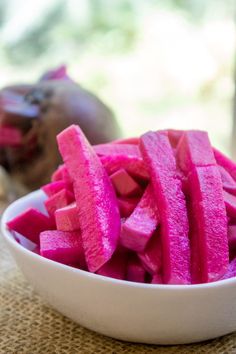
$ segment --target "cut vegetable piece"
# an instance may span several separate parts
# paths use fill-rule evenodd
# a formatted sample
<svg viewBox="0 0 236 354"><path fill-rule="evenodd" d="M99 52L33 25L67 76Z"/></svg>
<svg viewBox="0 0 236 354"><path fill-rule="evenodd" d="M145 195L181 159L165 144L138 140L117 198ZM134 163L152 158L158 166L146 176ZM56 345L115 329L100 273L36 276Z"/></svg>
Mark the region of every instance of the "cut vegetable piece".
<svg viewBox="0 0 236 354"><path fill-rule="evenodd" d="M129 217L134 210L138 203L140 199L138 198L118 198L118 205L120 212L121 217L123 217L125 218Z"/></svg>
<svg viewBox="0 0 236 354"><path fill-rule="evenodd" d="M62 172L66 169L65 165L60 165L55 171L52 175L51 180L53 182L61 180L63 180L63 173L65 172Z"/></svg>
<svg viewBox="0 0 236 354"><path fill-rule="evenodd" d="M0 129L0 145L1 147L6 146L17 146L22 144L22 135L20 130L16 128L8 126L1 126Z"/></svg>
<svg viewBox="0 0 236 354"><path fill-rule="evenodd" d="M113 185L117 193L122 197L130 197L140 195L142 192L142 190L138 183L123 169L121 169L111 175L110 178Z"/></svg>
<svg viewBox="0 0 236 354"><path fill-rule="evenodd" d="M172 148L176 148L178 144L180 139L182 136L184 132L183 130L178 130L171 129L167 130L169 140L172 147Z"/></svg>
<svg viewBox="0 0 236 354"><path fill-rule="evenodd" d="M119 144L107 143L109 144L104 144L94 145L93 147L98 156L120 156L137 157L141 158L141 155L138 146L130 144Z"/></svg>
<svg viewBox="0 0 236 354"><path fill-rule="evenodd" d="M157 231L152 237L150 241L148 243L146 248L144 252L138 254L138 256L141 261L143 266L147 272L153 275L157 273L161 270L162 264L162 247L161 240L160 231Z"/></svg>
<svg viewBox="0 0 236 354"><path fill-rule="evenodd" d="M178 163L178 165L183 172L187 173L195 166L212 166L216 165L216 161L214 155L209 138L207 133L203 131L187 131L183 133L183 134L179 142L176 154Z"/></svg>
<svg viewBox="0 0 236 354"><path fill-rule="evenodd" d="M145 281L145 277L146 273L145 270L139 260L136 256L130 256L127 267L127 275L126 277L128 281L144 283Z"/></svg>
<svg viewBox="0 0 236 354"><path fill-rule="evenodd" d="M8 228L19 233L31 241L37 244L39 244L39 236L42 231L49 230L55 228L55 225L52 219L33 208L28 208L28 209L7 223Z"/></svg>
<svg viewBox="0 0 236 354"><path fill-rule="evenodd" d="M63 208L57 209L55 212L56 225L58 230L65 231L72 231L80 229L79 216L76 204L75 202Z"/></svg>
<svg viewBox="0 0 236 354"><path fill-rule="evenodd" d="M81 236L80 231L67 232L55 230L50 231L45 231L40 233L40 254L44 257L64 264L71 265L76 264L80 266L81 268L85 268L86 263L85 262L84 253L82 244L82 240Z"/></svg>
<svg viewBox="0 0 236 354"><path fill-rule="evenodd" d="M145 134L141 137L140 146L145 163L149 170L150 177L154 192L159 213L161 228L161 233L163 256L163 279L164 283L173 284L190 284L190 248L188 234L188 222L185 198L181 188L181 182L176 175L176 164L171 145L166 134L158 132L150 132Z"/></svg>
<svg viewBox="0 0 236 354"><path fill-rule="evenodd" d="M213 147L214 155L218 165L222 166L232 177L235 181L236 179L236 166L235 162L233 162L230 158L226 156L221 152L218 150L214 148Z"/></svg>
<svg viewBox="0 0 236 354"><path fill-rule="evenodd" d="M153 196L153 191L151 186L149 185L143 195L140 201L129 218L127 218L121 229L120 240L121 244L125 247L131 250L138 252L143 252L148 242L156 229L159 222L158 212L155 199Z"/></svg>
<svg viewBox="0 0 236 354"><path fill-rule="evenodd" d="M234 259L230 262L230 263L226 272L221 278L220 280L222 280L230 278L236 277L236 258Z"/></svg>
<svg viewBox="0 0 236 354"><path fill-rule="evenodd" d="M74 197L72 193L65 189L62 189L62 190L58 192L52 196L47 199L44 203L45 206L49 215L54 217L54 214L56 210L64 207L70 204L74 201Z"/></svg>
<svg viewBox="0 0 236 354"><path fill-rule="evenodd" d="M120 232L120 215L114 190L107 174L98 157L81 130L78 126L72 125L57 136L60 151L73 183L76 201L79 213L79 219L86 260L90 272L95 272L111 258L116 248Z"/></svg>
<svg viewBox="0 0 236 354"><path fill-rule="evenodd" d="M198 237L191 245L193 253L198 251L200 265L201 277L198 282L209 282L218 280L225 272L228 266L229 259L228 254L227 225L227 220L222 188L221 179L217 166L210 166L206 167L197 167L190 173L188 177L190 189L190 197L192 200L192 212L194 215L195 225L197 222L197 233L196 233L190 237Z"/></svg>
<svg viewBox="0 0 236 354"><path fill-rule="evenodd" d="M231 260L236 257L236 225L229 225L228 228L228 238L229 250L230 260Z"/></svg>
<svg viewBox="0 0 236 354"><path fill-rule="evenodd" d="M127 263L127 254L128 253L123 250L116 250L111 259L106 263L96 272L97 274L117 279L121 279L121 280L125 279Z"/></svg>
<svg viewBox="0 0 236 354"><path fill-rule="evenodd" d="M66 187L66 183L64 181L60 180L57 181L53 182L52 182L45 185L40 188L45 192L45 194L49 197L51 197L52 196L63 189L67 188Z"/></svg>
<svg viewBox="0 0 236 354"><path fill-rule="evenodd" d="M153 275L151 283L154 284L163 284L162 276L160 274L156 274L154 275Z"/></svg>
<svg viewBox="0 0 236 354"><path fill-rule="evenodd" d="M127 138L115 140L111 143L116 144L127 144L138 145L139 143L139 137L132 137L134 138L130 137L132 138Z"/></svg>
<svg viewBox="0 0 236 354"><path fill-rule="evenodd" d="M108 174L110 175L119 170L120 169L124 168L130 175L139 179L140 180L148 180L149 176L145 165L142 158L138 156L132 156L122 155L119 155L115 156L101 156L100 159Z"/></svg>
<svg viewBox="0 0 236 354"><path fill-rule="evenodd" d="M218 166L219 172L220 170L221 178L222 182L224 190L225 190L230 193L236 195L236 183L234 179L231 176L222 166Z"/></svg>
<svg viewBox="0 0 236 354"><path fill-rule="evenodd" d="M225 191L223 191L224 200L227 213L228 216L234 218L236 217L236 196L233 195Z"/></svg>

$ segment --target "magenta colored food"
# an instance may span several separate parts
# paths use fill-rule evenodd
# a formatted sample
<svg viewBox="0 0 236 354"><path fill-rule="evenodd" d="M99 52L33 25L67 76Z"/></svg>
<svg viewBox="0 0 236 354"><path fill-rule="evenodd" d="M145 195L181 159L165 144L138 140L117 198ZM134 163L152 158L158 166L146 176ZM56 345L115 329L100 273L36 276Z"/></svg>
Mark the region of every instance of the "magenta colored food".
<svg viewBox="0 0 236 354"><path fill-rule="evenodd" d="M110 175L122 168L124 168L130 175L139 179L140 180L148 180L149 176L145 165L142 158L138 156L114 155L108 155L104 156L101 156L100 159L108 174Z"/></svg>
<svg viewBox="0 0 236 354"><path fill-rule="evenodd" d="M222 166L218 166L219 172L220 170L221 177L223 188L226 191L232 194L236 195L236 182L232 177Z"/></svg>
<svg viewBox="0 0 236 354"><path fill-rule="evenodd" d="M152 279L151 283L154 284L163 284L162 276L159 274L154 274L152 278Z"/></svg>
<svg viewBox="0 0 236 354"><path fill-rule="evenodd" d="M0 129L0 145L1 147L6 146L16 146L21 145L22 141L22 134L20 130L16 128L8 126L1 126Z"/></svg>
<svg viewBox="0 0 236 354"><path fill-rule="evenodd" d="M150 132L143 135L140 142L140 148L145 162L148 168L154 192L159 213L161 228L161 234L163 254L163 278L165 283L170 284L190 284L190 247L188 235L189 228L188 221L185 197L182 191L181 181L177 178L177 171L176 164L172 149L167 134L160 132Z"/></svg>
<svg viewBox="0 0 236 354"><path fill-rule="evenodd" d="M218 150L214 148L213 149L214 155L218 165L223 167L232 177L236 182L236 166L235 162L234 162L229 158L223 154L223 153Z"/></svg>
<svg viewBox="0 0 236 354"><path fill-rule="evenodd" d="M146 248L144 252L138 253L138 256L141 261L143 266L147 272L153 275L159 272L160 272L162 265L162 246L160 232L157 231L152 237L150 241L148 243Z"/></svg>
<svg viewBox="0 0 236 354"><path fill-rule="evenodd" d="M55 261L77 268L81 268L110 278L155 284L195 284L220 280L236 276L236 164L211 146L207 133L200 131L188 131L166 130L145 133L141 138L124 139L101 145L91 146L79 127L71 126L58 135L58 145L64 162L52 175L52 182L41 187L48 197L44 204L50 216L45 215L31 207L6 224L10 230L18 232L36 244L38 248L34 252ZM22 242L20 237L16 232L15 236L16 242Z"/></svg>
<svg viewBox="0 0 236 354"><path fill-rule="evenodd" d="M17 216L7 223L8 228L11 230L19 233L30 240L31 241L37 244L39 244L39 236L42 231L53 229L55 225L51 218L50 218L37 210L33 208L29 208Z"/></svg>
<svg viewBox="0 0 236 354"><path fill-rule="evenodd" d="M52 182L45 185L40 188L45 192L45 194L49 197L51 197L52 196L63 189L64 189L68 186L66 184L63 180L57 180L59 181Z"/></svg>
<svg viewBox="0 0 236 354"><path fill-rule="evenodd" d="M136 196L141 194L142 190L138 183L127 173L125 169L121 169L113 173L110 177L112 183L115 189L117 194L122 197L129 197Z"/></svg>
<svg viewBox="0 0 236 354"><path fill-rule="evenodd" d="M137 205L139 201L139 198L118 198L118 205L121 217L125 218L129 217Z"/></svg>
<svg viewBox="0 0 236 354"><path fill-rule="evenodd" d="M227 268L229 260L228 256L227 223L226 212L223 197L223 192L221 178L219 171L214 158L208 136L205 132L197 131L189 131L184 133L178 145L177 154L177 158L179 165L186 175L188 180L189 190L188 195L191 209L189 215L193 220L189 223L195 227L193 231L190 227L190 232L192 260L192 278L196 283L201 282L209 282L217 280L224 274Z"/></svg>
<svg viewBox="0 0 236 354"><path fill-rule="evenodd" d="M225 191L223 191L223 195L226 209L227 213L228 216L232 218L236 218L236 196L233 195Z"/></svg>
<svg viewBox="0 0 236 354"><path fill-rule="evenodd" d="M96 154L81 130L78 126L73 125L58 135L58 143L60 151L73 183L76 202L79 212L79 219L85 255L89 271L95 272L111 258L116 248L120 231L120 217L115 193L108 176L105 170Z"/></svg>
<svg viewBox="0 0 236 354"><path fill-rule="evenodd" d="M129 281L143 283L145 282L145 277L146 273L140 261L137 257L133 256L130 256L127 267L127 274L126 279Z"/></svg>
<svg viewBox="0 0 236 354"><path fill-rule="evenodd" d="M137 157L141 158L141 155L138 146L137 146L133 144L120 144L106 143L108 144L104 144L94 145L93 148L95 152L96 152L98 156L120 156Z"/></svg>
<svg viewBox="0 0 236 354"><path fill-rule="evenodd" d="M55 211L55 217L57 229L63 231L74 231L80 229L79 216L78 210L75 202L73 203L68 205Z"/></svg>
<svg viewBox="0 0 236 354"><path fill-rule="evenodd" d="M40 233L40 254L44 257L64 264L71 265L75 264L83 268L85 267L85 262L81 236L80 231L66 232L64 231L52 230L50 231L44 231Z"/></svg>
<svg viewBox="0 0 236 354"><path fill-rule="evenodd" d="M115 144L127 144L138 145L139 143L139 137L134 137L132 138L127 138L115 140L111 143Z"/></svg>
<svg viewBox="0 0 236 354"><path fill-rule="evenodd" d="M187 173L191 171L196 166L205 166L216 165L215 157L214 156L209 138L207 133L203 131L194 131L190 131L184 132L179 142L177 149L177 159L178 165L183 172Z"/></svg>
<svg viewBox="0 0 236 354"><path fill-rule="evenodd" d="M126 275L127 259L127 252L118 249L113 255L111 259L106 263L96 272L97 274L117 279L124 280Z"/></svg>
<svg viewBox="0 0 236 354"><path fill-rule="evenodd" d="M65 189L63 189L61 190L47 199L44 203L45 206L49 215L54 217L54 214L56 210L64 207L70 204L74 201L74 195L69 191Z"/></svg>
<svg viewBox="0 0 236 354"><path fill-rule="evenodd" d="M151 184L146 189L140 201L137 206L134 210L132 214L126 220L121 229L120 240L121 244L125 247L131 250L138 252L143 252L148 242L156 229L159 222L158 212Z"/></svg>

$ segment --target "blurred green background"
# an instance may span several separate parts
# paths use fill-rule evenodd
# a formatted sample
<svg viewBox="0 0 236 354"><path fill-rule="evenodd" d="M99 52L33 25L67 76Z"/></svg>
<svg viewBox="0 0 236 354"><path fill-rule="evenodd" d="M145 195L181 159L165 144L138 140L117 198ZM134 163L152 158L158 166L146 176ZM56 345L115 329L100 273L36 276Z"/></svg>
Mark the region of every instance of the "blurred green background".
<svg viewBox="0 0 236 354"><path fill-rule="evenodd" d="M213 143L226 152L230 152L230 139L232 132L232 121L234 86L234 70L236 37L234 20L236 4L235 0L145 0L35 0L27 3L23 0L0 0L0 62L1 66L0 85L19 82L30 82L36 80L44 70L64 63L68 64L69 74L82 85L98 94L114 111L121 125L125 136L134 136L150 129L167 128L201 128L209 131Z"/></svg>

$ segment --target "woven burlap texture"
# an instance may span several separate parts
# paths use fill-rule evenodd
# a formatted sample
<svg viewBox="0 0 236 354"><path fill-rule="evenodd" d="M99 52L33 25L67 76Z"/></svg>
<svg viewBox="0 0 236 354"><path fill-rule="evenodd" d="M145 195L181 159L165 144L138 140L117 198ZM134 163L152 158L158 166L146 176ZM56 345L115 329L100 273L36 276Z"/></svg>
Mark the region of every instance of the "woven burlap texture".
<svg viewBox="0 0 236 354"><path fill-rule="evenodd" d="M177 353L188 354L192 353L227 354L236 353L236 333L219 339L199 344L180 346L174 346L168 347L126 343L102 336L81 327L48 307L46 303L36 294L17 268L2 239L0 237L0 354L80 354L78 353L88 354L92 353L101 354L136 353Z"/></svg>

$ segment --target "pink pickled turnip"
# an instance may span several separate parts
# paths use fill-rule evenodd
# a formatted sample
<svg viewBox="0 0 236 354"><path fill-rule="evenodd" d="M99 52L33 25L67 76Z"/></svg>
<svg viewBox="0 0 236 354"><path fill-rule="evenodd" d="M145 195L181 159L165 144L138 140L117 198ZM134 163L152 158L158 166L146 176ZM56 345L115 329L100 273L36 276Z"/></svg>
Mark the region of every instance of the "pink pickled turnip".
<svg viewBox="0 0 236 354"><path fill-rule="evenodd" d="M127 266L127 273L126 278L128 281L144 283L145 281L145 277L146 273L139 259L134 255L135 256L130 256Z"/></svg>
<svg viewBox="0 0 236 354"><path fill-rule="evenodd" d="M228 240L229 250L230 260L231 260L236 257L236 225L229 225L228 228Z"/></svg>
<svg viewBox="0 0 236 354"><path fill-rule="evenodd" d="M49 197L51 197L52 196L63 189L67 188L66 187L66 183L62 180L57 180L59 181L52 182L45 185L40 188L45 192L45 194Z"/></svg>
<svg viewBox="0 0 236 354"><path fill-rule="evenodd" d="M176 148L178 144L180 139L182 136L184 131L182 130L178 130L171 129L167 130L169 140L172 147L172 148Z"/></svg>
<svg viewBox="0 0 236 354"><path fill-rule="evenodd" d="M144 160L149 171L151 182L154 192L159 213L161 228L161 234L163 254L163 279L164 283L173 284L190 284L190 247L188 235L189 228L188 221L185 197L182 191L181 181L177 177L177 170L172 148L169 141L167 134L160 132L148 132L141 137L140 143L140 147Z"/></svg>
<svg viewBox="0 0 236 354"><path fill-rule="evenodd" d="M120 144L106 143L108 144L104 144L94 145L93 147L98 156L120 156L137 157L141 158L141 155L138 146L133 144Z"/></svg>
<svg viewBox="0 0 236 354"><path fill-rule="evenodd" d="M151 284L163 284L163 282L161 274L154 274L151 281Z"/></svg>
<svg viewBox="0 0 236 354"><path fill-rule="evenodd" d="M232 194L236 195L236 182L232 177L222 166L218 166L219 171L221 175L221 177L223 188L226 191Z"/></svg>
<svg viewBox="0 0 236 354"><path fill-rule="evenodd" d="M226 191L223 191L224 200L227 213L228 216L232 218L236 218L236 196L235 196L231 194Z"/></svg>
<svg viewBox="0 0 236 354"><path fill-rule="evenodd" d="M224 275L219 279L222 280L223 280L231 278L236 277L236 258L235 258L229 263L228 268Z"/></svg>
<svg viewBox="0 0 236 354"><path fill-rule="evenodd" d="M121 229L120 239L120 243L125 247L134 251L139 252L143 252L148 242L156 229L159 222L158 210L157 209L155 197L154 198L152 187L149 185L146 189L140 201L137 206L134 210L132 214L126 220Z"/></svg>
<svg viewBox="0 0 236 354"><path fill-rule="evenodd" d="M116 250L111 259L106 263L96 272L97 274L113 278L122 280L125 279L127 263L127 254L128 253L123 250L117 249L119 250Z"/></svg>
<svg viewBox="0 0 236 354"><path fill-rule="evenodd" d="M101 156L100 159L108 174L110 175L122 168L126 170L130 175L137 178L141 180L148 180L149 176L147 170L142 158L138 156L128 156L124 154L125 155L116 155L112 156L107 155L105 156Z"/></svg>
<svg viewBox="0 0 236 354"><path fill-rule="evenodd" d="M130 138L126 138L115 140L111 143L116 144L127 144L138 145L139 143L139 137L132 137Z"/></svg>
<svg viewBox="0 0 236 354"><path fill-rule="evenodd" d="M74 201L74 197L72 193L69 191L65 189L63 189L61 190L52 196L47 199L44 203L45 206L49 215L53 217L56 210L64 207L70 204Z"/></svg>
<svg viewBox="0 0 236 354"><path fill-rule="evenodd" d="M36 209L33 208L29 208L17 216L7 223L8 228L19 233L34 243L39 244L39 236L42 231L49 230L55 228L55 225L52 219L42 213Z"/></svg>
<svg viewBox="0 0 236 354"><path fill-rule="evenodd" d="M63 174L65 169L66 169L65 165L62 165L58 166L58 167L52 175L51 177L51 181L53 182L61 180L63 180Z"/></svg>
<svg viewBox="0 0 236 354"><path fill-rule="evenodd" d="M129 197L139 195L141 194L142 190L138 183L123 169L121 169L111 175L110 178L113 185L118 195L122 197Z"/></svg>
<svg viewBox="0 0 236 354"><path fill-rule="evenodd" d="M137 205L139 201L139 198L118 198L118 205L121 217L127 218L128 217L129 217Z"/></svg>
<svg viewBox="0 0 236 354"><path fill-rule="evenodd" d="M188 131L184 132L179 142L177 149L176 156L178 165L183 172L187 173L192 170L193 166L205 166L216 165L216 162L209 138L207 132L201 131Z"/></svg>
<svg viewBox="0 0 236 354"><path fill-rule="evenodd" d="M55 217L57 229L63 231L72 231L80 229L79 217L77 207L75 202L73 203L68 205L55 211Z"/></svg>
<svg viewBox="0 0 236 354"><path fill-rule="evenodd" d="M40 233L40 254L44 257L64 264L71 265L78 265L84 269L86 264L85 262L84 253L82 244L82 240L81 236L80 231L67 232L65 231L52 230L50 231L45 231Z"/></svg>
<svg viewBox="0 0 236 354"><path fill-rule="evenodd" d="M236 182L236 166L235 162L234 162L228 157L218 150L214 148L213 151L214 151L214 155L218 165L223 167L232 177Z"/></svg>
<svg viewBox="0 0 236 354"><path fill-rule="evenodd" d="M138 253L138 256L141 261L143 266L147 272L153 275L157 273L161 270L162 264L162 245L161 241L160 230L153 235L151 239L148 243L146 248L144 252Z"/></svg>
<svg viewBox="0 0 236 354"><path fill-rule="evenodd" d="M98 157L81 130L78 126L72 125L59 134L57 138L60 152L73 182L75 196L79 214L79 220L86 260L90 272L95 272L111 258L116 248L120 232L120 216L115 193L108 176Z"/></svg>

